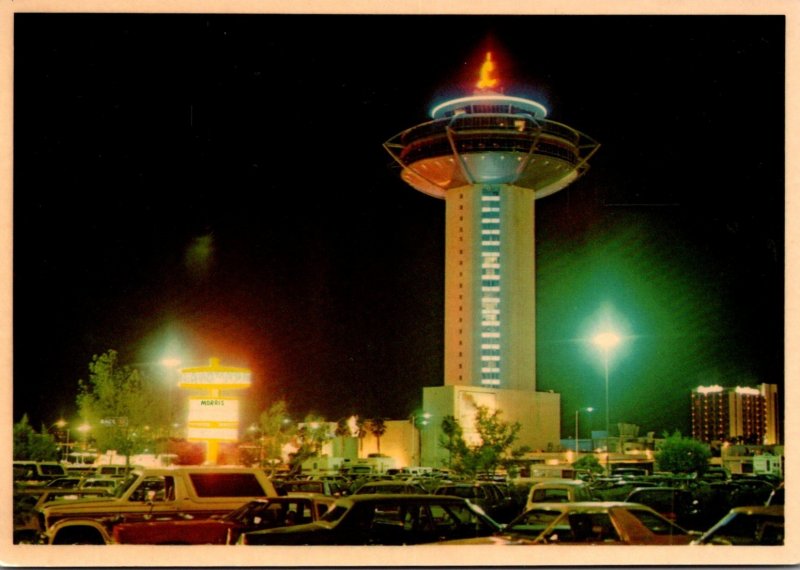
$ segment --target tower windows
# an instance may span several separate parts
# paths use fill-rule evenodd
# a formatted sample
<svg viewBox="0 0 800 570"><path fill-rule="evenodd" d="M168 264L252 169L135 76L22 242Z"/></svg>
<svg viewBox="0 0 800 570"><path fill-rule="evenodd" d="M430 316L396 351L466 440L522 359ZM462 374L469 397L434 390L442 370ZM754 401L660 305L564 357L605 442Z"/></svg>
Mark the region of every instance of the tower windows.
<svg viewBox="0 0 800 570"><path fill-rule="evenodd" d="M481 300L480 319L480 336L481 340L480 351L480 384L496 386L501 384L502 361L502 352L499 340L501 336L501 308L502 269L500 255L502 236L502 202L499 187L485 186L481 189L480 230L480 254L481 258L480 273L480 296Z"/></svg>

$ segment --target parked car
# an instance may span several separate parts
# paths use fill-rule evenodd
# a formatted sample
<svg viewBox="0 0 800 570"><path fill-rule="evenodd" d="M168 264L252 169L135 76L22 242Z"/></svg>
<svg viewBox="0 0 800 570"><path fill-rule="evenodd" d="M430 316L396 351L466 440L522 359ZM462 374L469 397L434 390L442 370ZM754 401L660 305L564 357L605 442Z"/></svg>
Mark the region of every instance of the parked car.
<svg viewBox="0 0 800 570"><path fill-rule="evenodd" d="M360 495L339 499L320 521L308 524L243 533L238 544L261 545L404 545L429 543L450 539L488 536L500 530L500 526L478 507L463 499L455 497L430 495Z"/></svg>
<svg viewBox="0 0 800 570"><path fill-rule="evenodd" d="M308 494L304 496L277 497L254 500L224 516L198 520L185 520L179 519L163 521L124 523L116 525L113 532L113 542L117 544L150 544L154 545L203 544L235 544L242 533L259 530L307 523L319 520L333 504L335 499L328 496L316 494Z"/></svg>
<svg viewBox="0 0 800 570"><path fill-rule="evenodd" d="M739 507L746 507L756 505L763 505L769 497L769 493L765 493L763 489L754 490L750 485L731 480L698 485L694 490L695 494L700 500L707 523L706 530L719 521L732 509Z"/></svg>
<svg viewBox="0 0 800 570"><path fill-rule="evenodd" d="M634 489L624 502L643 504L651 508L663 516L688 530L703 531L710 526L703 513L699 502L689 490L672 487L647 487Z"/></svg>
<svg viewBox="0 0 800 570"><path fill-rule="evenodd" d="M373 481L367 482L354 492L353 495L374 494L427 494L427 490L420 485L413 483L408 483L400 481L394 481L388 480L386 481Z"/></svg>
<svg viewBox="0 0 800 570"><path fill-rule="evenodd" d="M734 508L715 525L691 544L699 545L782 545L784 541L784 507L780 505L775 506L741 507Z"/></svg>
<svg viewBox="0 0 800 570"><path fill-rule="evenodd" d="M709 466L706 470L700 477L703 480L711 482L714 481L727 481L731 480L732 476L730 471L724 467L718 466Z"/></svg>
<svg viewBox="0 0 800 570"><path fill-rule="evenodd" d="M47 505L56 502L102 496L106 493L101 489L91 489L87 490L64 488L57 488L45 486L33 486L14 490L13 501L13 516L14 524L13 539L15 544L24 543L37 543L40 529L37 511Z"/></svg>
<svg viewBox="0 0 800 570"><path fill-rule="evenodd" d="M770 495L765 503L765 506L780 505L784 505L785 495L785 487L782 481L770 494Z"/></svg>
<svg viewBox="0 0 800 570"><path fill-rule="evenodd" d="M480 507L493 519L500 522L507 522L519 514L520 508L511 497L504 494L495 483L488 482L475 482L471 483L443 483L435 489L434 494L455 496L467 499Z"/></svg>
<svg viewBox="0 0 800 570"><path fill-rule="evenodd" d="M45 484L45 487L49 488L70 489L79 487L82 482L84 481L84 477L74 476L68 476L64 477L59 477L51 480Z"/></svg>
<svg viewBox="0 0 800 570"><path fill-rule="evenodd" d="M57 462L53 461L47 461L41 462L33 461L13 460L14 476L14 481L22 482L30 484L44 484L55 478L67 476L68 474L64 466Z"/></svg>
<svg viewBox="0 0 800 570"><path fill-rule="evenodd" d="M581 480L569 479L555 479L553 480L540 482L532 486L529 491L527 501L525 506L525 510L533 508L537 503L574 502L579 502L592 501L594 497L591 492L589 485L585 482Z"/></svg>
<svg viewBox="0 0 800 570"><path fill-rule="evenodd" d="M106 491L109 495L113 495L115 488L119 485L121 481L119 478L105 477L90 477L85 479L80 483L79 488L84 489L101 489Z"/></svg>
<svg viewBox="0 0 800 570"><path fill-rule="evenodd" d="M618 467L612 469L611 477L619 477L625 479L640 477L644 477L650 474L646 468L626 467Z"/></svg>
<svg viewBox="0 0 800 570"><path fill-rule="evenodd" d="M593 497L603 501L624 501L631 492L637 488L649 486L654 487L659 485L655 482L642 480L642 478L632 479L628 480L624 479L604 478L599 478L591 483L590 487Z"/></svg>
<svg viewBox="0 0 800 570"><path fill-rule="evenodd" d="M341 496L346 494L346 490L335 481L325 480L301 480L286 480L281 482L279 489L281 494L302 492L300 493L316 493L331 496Z"/></svg>
<svg viewBox="0 0 800 570"><path fill-rule="evenodd" d="M100 465L96 467L93 475L96 477L101 477L124 478L134 469L139 467L131 465L127 467L124 465L115 465Z"/></svg>
<svg viewBox="0 0 800 570"><path fill-rule="evenodd" d="M487 545L592 544L601 545L687 545L695 535L673 523L644 505L619 502L580 502L576 503L540 503L511 522L500 532L492 536L463 540L446 541L440 544Z"/></svg>

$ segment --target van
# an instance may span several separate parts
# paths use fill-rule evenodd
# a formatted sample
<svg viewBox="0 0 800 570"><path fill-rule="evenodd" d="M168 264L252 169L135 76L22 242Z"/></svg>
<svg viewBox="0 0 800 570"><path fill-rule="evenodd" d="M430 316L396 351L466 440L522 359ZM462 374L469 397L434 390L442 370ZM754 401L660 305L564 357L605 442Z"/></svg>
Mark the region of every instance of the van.
<svg viewBox="0 0 800 570"><path fill-rule="evenodd" d="M137 466L129 466L127 469L125 465L99 465L94 472L94 476L100 478L106 477L119 478L123 478L131 471Z"/></svg>
<svg viewBox="0 0 800 570"><path fill-rule="evenodd" d="M30 484L43 484L55 478L67 476L67 472L64 466L59 463L54 461L48 462L43 462L19 460L15 460L13 463L15 481Z"/></svg>

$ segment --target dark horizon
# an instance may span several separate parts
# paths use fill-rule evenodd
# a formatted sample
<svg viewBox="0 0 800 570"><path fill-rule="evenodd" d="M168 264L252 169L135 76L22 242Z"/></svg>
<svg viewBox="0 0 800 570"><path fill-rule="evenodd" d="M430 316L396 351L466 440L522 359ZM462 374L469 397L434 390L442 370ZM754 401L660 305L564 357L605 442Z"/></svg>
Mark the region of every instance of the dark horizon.
<svg viewBox="0 0 800 570"><path fill-rule="evenodd" d="M26 412L35 428L74 415L78 378L87 379L91 356L116 348L124 363L152 363L179 349L192 364L217 356L226 364L251 367L255 382L247 396L246 421L280 397L299 418L312 410L332 421L353 413L403 420L421 404L421 387L443 385L444 203L406 187L381 144L405 128L424 122L434 103L468 91L486 49L495 53L506 93L534 98L548 106L550 119L572 126L602 143L587 174L571 187L537 202L537 389L562 393L562 435L569 436L575 408L602 405L602 365L585 343L586 329L608 306L632 338L611 367L612 420L640 424L643 431L690 430L690 389L701 384L784 386L784 238L785 18L778 16L502 16L116 15L15 14L14 108L14 422ZM602 429L597 417L581 425Z"/></svg>

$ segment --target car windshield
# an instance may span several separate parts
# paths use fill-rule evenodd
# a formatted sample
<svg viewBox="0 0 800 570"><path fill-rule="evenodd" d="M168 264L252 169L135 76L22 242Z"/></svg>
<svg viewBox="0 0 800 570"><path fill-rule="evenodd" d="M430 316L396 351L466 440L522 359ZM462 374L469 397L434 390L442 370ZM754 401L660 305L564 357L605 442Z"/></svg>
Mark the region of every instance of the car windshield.
<svg viewBox="0 0 800 570"><path fill-rule="evenodd" d="M335 506L323 515L320 520L331 523L336 521L340 519L348 509L343 506Z"/></svg>
<svg viewBox="0 0 800 570"><path fill-rule="evenodd" d="M368 484L361 487L355 494L367 494L390 493L403 493L406 487L402 484L396 485L370 485Z"/></svg>
<svg viewBox="0 0 800 570"><path fill-rule="evenodd" d="M127 478L124 479L116 489L113 495L118 498L122 497L129 488L138 480L139 476L137 473L130 473Z"/></svg>
<svg viewBox="0 0 800 570"><path fill-rule="evenodd" d="M658 535L685 535L688 533L680 527L672 523L663 517L649 511L638 509L629 509L630 514L637 518L652 533Z"/></svg>
<svg viewBox="0 0 800 570"><path fill-rule="evenodd" d="M713 533L707 542L737 545L783 545L784 521L780 517L739 514L731 518L728 523L722 526Z"/></svg>
<svg viewBox="0 0 800 570"><path fill-rule="evenodd" d="M50 475L62 475L66 474L65 469L61 465L57 464L40 464L41 474Z"/></svg>
<svg viewBox="0 0 800 570"><path fill-rule="evenodd" d="M504 529L504 533L518 535L528 537L537 537L556 519L561 515L561 511L538 509L533 509L528 511L513 521Z"/></svg>
<svg viewBox="0 0 800 570"><path fill-rule="evenodd" d="M467 486L463 487L445 487L440 489L442 490L437 490L437 494L449 495L450 496L455 496L463 498L473 498L479 496L476 492L476 488Z"/></svg>

